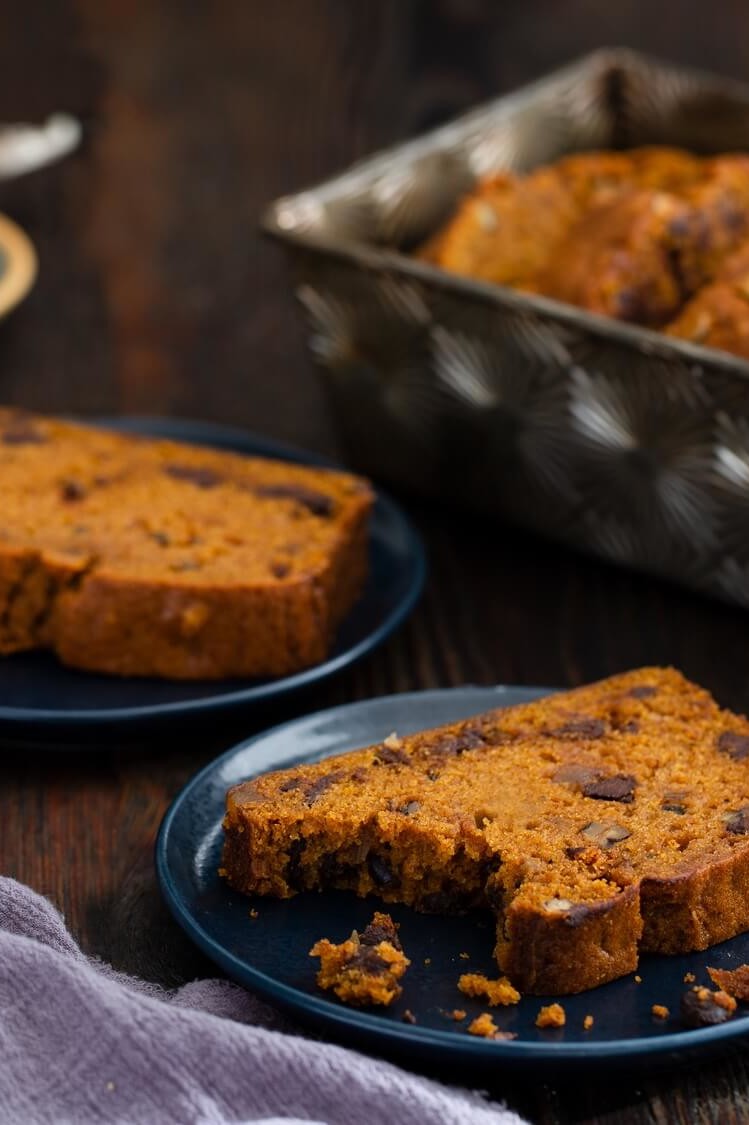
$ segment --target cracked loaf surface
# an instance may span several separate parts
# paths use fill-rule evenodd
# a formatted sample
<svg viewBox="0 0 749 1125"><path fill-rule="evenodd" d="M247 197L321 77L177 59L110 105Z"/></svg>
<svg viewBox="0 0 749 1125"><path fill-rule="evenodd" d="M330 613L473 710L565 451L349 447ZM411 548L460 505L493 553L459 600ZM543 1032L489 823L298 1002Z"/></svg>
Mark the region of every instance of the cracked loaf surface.
<svg viewBox="0 0 749 1125"><path fill-rule="evenodd" d="M508 172L484 179L460 201L452 218L417 253L420 258L456 273L557 299L605 316L655 328L666 326L690 298L717 275L726 257L749 238L749 157L743 152L701 158L678 149L655 146L628 150L578 153L520 175ZM717 347L732 342L728 336Z"/></svg>
<svg viewBox="0 0 749 1125"><path fill-rule="evenodd" d="M368 519L374 496L367 482L352 475L211 450L169 441L142 439L0 408L0 655L35 648L52 648L67 665L114 674L188 678L273 676L290 673L325 659L336 627L360 593L367 567Z"/></svg>
<svg viewBox="0 0 749 1125"><path fill-rule="evenodd" d="M674 953L703 949L749 928L749 720L720 709L708 693L671 669L643 668L589 686L405 738L390 735L380 744L312 764L264 775L233 787L228 793L222 873L238 891L283 897L311 889L344 888L437 913L489 906L497 915L496 956L501 969L523 993L575 993L621 976L637 967L639 951Z"/></svg>

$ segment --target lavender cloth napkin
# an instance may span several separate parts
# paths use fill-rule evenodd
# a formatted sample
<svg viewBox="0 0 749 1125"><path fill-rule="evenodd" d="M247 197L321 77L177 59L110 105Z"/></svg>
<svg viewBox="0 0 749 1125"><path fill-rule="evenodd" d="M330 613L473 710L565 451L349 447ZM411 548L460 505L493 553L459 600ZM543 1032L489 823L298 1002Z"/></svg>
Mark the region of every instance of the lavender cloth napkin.
<svg viewBox="0 0 749 1125"><path fill-rule="evenodd" d="M200 980L171 992L127 976L84 956L69 934L59 913L41 896L10 878L0 878L0 1121L6 1125L123 1123L220 1125L247 1122L341 1125L523 1125L515 1114L473 1092L441 1085L353 1051L290 1033L282 1017L240 987L222 980Z"/></svg>

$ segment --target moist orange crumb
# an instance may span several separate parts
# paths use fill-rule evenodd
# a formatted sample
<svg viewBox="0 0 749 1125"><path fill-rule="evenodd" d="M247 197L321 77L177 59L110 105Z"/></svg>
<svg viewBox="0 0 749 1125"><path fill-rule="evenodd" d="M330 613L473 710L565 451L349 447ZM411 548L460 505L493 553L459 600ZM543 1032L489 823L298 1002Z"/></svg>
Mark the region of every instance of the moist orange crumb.
<svg viewBox="0 0 749 1125"><path fill-rule="evenodd" d="M469 997L478 997L485 998L491 1006L516 1004L520 999L520 993L513 986L506 976L492 981L482 974L470 973L461 975L458 984L459 990Z"/></svg>
<svg viewBox="0 0 749 1125"><path fill-rule="evenodd" d="M585 1031L590 1030L593 1026L594 1022L594 1018L591 1014L587 1014L584 1018L583 1023L583 1027Z"/></svg>
<svg viewBox="0 0 749 1125"><path fill-rule="evenodd" d="M659 1019L664 1020L668 1019L670 1014L668 1007L658 1004L654 1004L651 1009L651 1012L653 1016Z"/></svg>
<svg viewBox="0 0 749 1125"><path fill-rule="evenodd" d="M493 1038L499 1029L489 1013L482 1013L471 1022L467 1029L469 1034L482 1037Z"/></svg>
<svg viewBox="0 0 749 1125"><path fill-rule="evenodd" d="M683 978L684 983L693 983L696 979L695 974L691 972L686 972Z"/></svg>
<svg viewBox="0 0 749 1125"><path fill-rule="evenodd" d="M560 1028L564 1026L566 1022L566 1014L564 1009L559 1003L553 1003L540 1009L535 1022L537 1027L542 1028Z"/></svg>
<svg viewBox="0 0 749 1125"><path fill-rule="evenodd" d="M639 975L635 975L634 979L636 984L637 983L642 983L642 977Z"/></svg>
<svg viewBox="0 0 749 1125"><path fill-rule="evenodd" d="M739 1001L749 1002L749 965L744 964L731 971L708 967L707 972L714 983L725 993Z"/></svg>
<svg viewBox="0 0 749 1125"><path fill-rule="evenodd" d="M467 1014L465 1010L456 1008L450 1013L450 1017L457 1022L465 1019Z"/></svg>
<svg viewBox="0 0 749 1125"><path fill-rule="evenodd" d="M320 939L310 951L310 956L319 957L321 963L316 982L322 989L331 990L345 1003L356 1005L376 1005L387 1006L401 994L402 989L398 982L404 974L410 962L403 952L397 933L397 927L389 915L378 912L360 936L355 929L349 939L339 944L333 944L326 938Z"/></svg>
<svg viewBox="0 0 749 1125"><path fill-rule="evenodd" d="M489 1013L482 1013L471 1022L467 1029L468 1033L473 1035L496 1040L509 1040L517 1038L516 1033L503 1031L498 1028L492 1017Z"/></svg>

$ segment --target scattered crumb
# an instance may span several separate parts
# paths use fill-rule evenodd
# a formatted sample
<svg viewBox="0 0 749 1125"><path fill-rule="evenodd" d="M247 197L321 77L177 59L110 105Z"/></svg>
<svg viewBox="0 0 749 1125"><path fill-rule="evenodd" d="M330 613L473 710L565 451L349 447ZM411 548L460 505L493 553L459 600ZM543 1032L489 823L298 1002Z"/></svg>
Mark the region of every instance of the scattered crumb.
<svg viewBox="0 0 749 1125"><path fill-rule="evenodd" d="M490 980L482 974L469 973L461 975L458 982L458 989L467 996L485 998L491 1006L516 1004L520 999L520 994L512 985L506 976L495 980Z"/></svg>
<svg viewBox="0 0 749 1125"><path fill-rule="evenodd" d="M707 971L712 981L725 993L739 1001L745 1002L749 1001L749 965L745 964L733 970L724 970L708 967Z"/></svg>
<svg viewBox="0 0 749 1125"><path fill-rule="evenodd" d="M389 915L375 911L372 921L360 934L355 929L348 940L333 945L327 938L320 939L310 950L310 956L320 958L320 968L317 974L317 983L320 988L333 991L342 1002L357 1005L388 1005L401 995L402 989L399 982L411 963L404 953L397 934L398 926Z"/></svg>
<svg viewBox="0 0 749 1125"><path fill-rule="evenodd" d="M564 1009L560 1004L554 1003L540 1009L535 1022L537 1027L542 1028L559 1028L564 1026L566 1021L566 1014Z"/></svg>
<svg viewBox="0 0 749 1125"><path fill-rule="evenodd" d="M259 912L256 908L251 908L249 912L249 916L253 919L257 919L259 916Z"/></svg>
<svg viewBox="0 0 749 1125"><path fill-rule="evenodd" d="M516 1033L503 1031L497 1027L492 1017L489 1013L483 1013L474 1019L467 1029L468 1033L473 1035L495 1040L511 1040L517 1038Z"/></svg>
<svg viewBox="0 0 749 1125"><path fill-rule="evenodd" d="M499 1030L491 1015L485 1012L474 1019L467 1028L469 1034L482 1037L493 1038L497 1031Z"/></svg>
<svg viewBox="0 0 749 1125"><path fill-rule="evenodd" d="M470 959L470 957L469 953L465 952L461 952L459 955L460 959L466 960Z"/></svg>
<svg viewBox="0 0 749 1125"><path fill-rule="evenodd" d="M424 959L424 965L430 965L432 960L430 957L428 957Z"/></svg>
<svg viewBox="0 0 749 1125"><path fill-rule="evenodd" d="M680 1013L681 1021L684 1026L691 1028L696 1028L716 1025L724 1022L731 1018L737 1007L736 1000L725 992L721 990L714 992L705 987L692 986L681 998Z"/></svg>
<svg viewBox="0 0 749 1125"><path fill-rule="evenodd" d="M115 1083L112 1081L108 1081L105 1086L105 1087L107 1091L111 1092L115 1090Z"/></svg>
<svg viewBox="0 0 749 1125"><path fill-rule="evenodd" d="M450 1013L452 1020L459 1021L465 1019L467 1014L465 1010L456 1008Z"/></svg>
<svg viewBox="0 0 749 1125"><path fill-rule="evenodd" d="M684 983L693 983L696 979L695 974L690 972L686 972L683 978Z"/></svg>
<svg viewBox="0 0 749 1125"><path fill-rule="evenodd" d="M642 978L639 974L634 976L634 980L637 984L642 983Z"/></svg>
<svg viewBox="0 0 749 1125"><path fill-rule="evenodd" d="M583 1023L583 1027L585 1031L590 1030L593 1026L594 1022L594 1018L591 1014L587 1014L584 1018Z"/></svg>
<svg viewBox="0 0 749 1125"><path fill-rule="evenodd" d="M658 1004L654 1004L651 1009L651 1012L654 1017L663 1020L668 1019L670 1014L668 1007Z"/></svg>
<svg viewBox="0 0 749 1125"><path fill-rule="evenodd" d="M410 1024L416 1024L417 1021L416 1018L410 1009L406 1009L403 1013L401 1018L403 1022Z"/></svg>
<svg viewBox="0 0 749 1125"><path fill-rule="evenodd" d="M705 986L698 987L693 990L698 1000L703 1003L709 1001L721 1008L730 1011L735 1011L737 1005L735 999L723 990L713 992Z"/></svg>
<svg viewBox="0 0 749 1125"><path fill-rule="evenodd" d="M398 736L396 732L392 732L385 739L383 745L392 750L400 749L402 746L402 741Z"/></svg>

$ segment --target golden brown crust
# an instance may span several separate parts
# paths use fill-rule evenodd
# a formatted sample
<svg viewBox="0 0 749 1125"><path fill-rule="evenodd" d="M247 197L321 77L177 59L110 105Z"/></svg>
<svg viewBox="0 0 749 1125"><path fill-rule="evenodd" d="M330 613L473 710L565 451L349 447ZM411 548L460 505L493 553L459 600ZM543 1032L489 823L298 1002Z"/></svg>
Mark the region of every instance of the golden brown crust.
<svg viewBox="0 0 749 1125"><path fill-rule="evenodd" d="M562 913L550 918L547 913L511 905L504 919L499 920L496 953L499 966L517 985L521 992L536 994L564 994L583 991L632 972L638 965L638 944L643 926L638 888L632 885L610 900L588 906L571 920Z"/></svg>
<svg viewBox="0 0 749 1125"><path fill-rule="evenodd" d="M71 666L120 675L147 675L174 678L214 678L282 675L324 660L337 626L358 595L365 577L371 491L360 478L160 441L146 441L0 409L0 468L4 483L4 508L0 539L0 654L46 646Z"/></svg>
<svg viewBox="0 0 749 1125"><path fill-rule="evenodd" d="M675 224L689 222L687 207L674 196L664 192L643 191L631 193L613 203L592 210L573 226L547 270L537 278L539 292L603 315L642 324L662 324L672 316L683 300L680 277L674 266L673 254L676 243L672 230Z"/></svg>
<svg viewBox="0 0 749 1125"><path fill-rule="evenodd" d="M749 926L749 848L737 848L719 859L706 859L691 869L674 876L656 879L643 879L641 891L644 926L641 947L644 952L677 953L687 950L702 950L736 935Z"/></svg>

